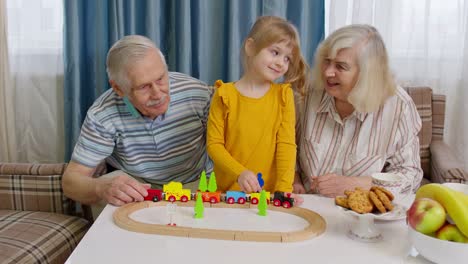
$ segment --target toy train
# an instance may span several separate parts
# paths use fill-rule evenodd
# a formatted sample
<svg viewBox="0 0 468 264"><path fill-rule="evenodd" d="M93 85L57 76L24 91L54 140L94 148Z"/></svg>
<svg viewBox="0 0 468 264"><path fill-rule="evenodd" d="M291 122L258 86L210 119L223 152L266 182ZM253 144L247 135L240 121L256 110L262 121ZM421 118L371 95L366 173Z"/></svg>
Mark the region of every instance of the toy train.
<svg viewBox="0 0 468 264"><path fill-rule="evenodd" d="M227 191L225 194L217 191L212 192L198 191L197 193L193 193L188 189L183 189L181 182L171 182L164 185L163 190L157 189L148 189L148 195L143 199L155 202L164 200L172 202L178 201L185 202L196 199L198 192L201 192L201 195L203 202L217 203L221 202L225 202L229 204L235 204L233 203L244 204L249 201L252 204L258 204L260 199L260 193L253 193L247 194L241 191ZM291 197L291 193L287 193L276 191L271 198L270 192L266 192L267 202L268 204L272 200L274 206L288 208L294 206L294 198Z"/></svg>

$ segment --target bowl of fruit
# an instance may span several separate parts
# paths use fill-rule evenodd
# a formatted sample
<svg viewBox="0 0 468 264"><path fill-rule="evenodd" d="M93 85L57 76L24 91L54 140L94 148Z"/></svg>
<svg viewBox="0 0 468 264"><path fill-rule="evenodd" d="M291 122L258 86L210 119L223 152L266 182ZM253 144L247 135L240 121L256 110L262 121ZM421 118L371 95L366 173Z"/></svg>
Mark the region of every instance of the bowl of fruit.
<svg viewBox="0 0 468 264"><path fill-rule="evenodd" d="M407 220L409 227L409 236L412 244L419 254L425 258L436 263L467 263L468 257L468 190L467 186L432 184L428 184L423 186L417 191L415 200L407 212Z"/></svg>

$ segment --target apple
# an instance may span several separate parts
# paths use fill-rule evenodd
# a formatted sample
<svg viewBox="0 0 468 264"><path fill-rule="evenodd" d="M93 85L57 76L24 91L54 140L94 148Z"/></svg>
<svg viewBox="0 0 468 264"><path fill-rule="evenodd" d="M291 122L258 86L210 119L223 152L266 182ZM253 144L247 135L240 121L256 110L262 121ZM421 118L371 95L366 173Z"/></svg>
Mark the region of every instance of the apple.
<svg viewBox="0 0 468 264"><path fill-rule="evenodd" d="M443 226L437 231L436 236L438 239L451 241L456 242L464 243L468 243L468 238L460 231L456 225L447 223L449 224L447 224Z"/></svg>
<svg viewBox="0 0 468 264"><path fill-rule="evenodd" d="M438 202L429 198L421 198L415 200L410 208L407 212L407 220L410 226L414 229L421 233L426 234L430 234L435 232L443 226L446 220L446 212L443 206Z"/></svg>

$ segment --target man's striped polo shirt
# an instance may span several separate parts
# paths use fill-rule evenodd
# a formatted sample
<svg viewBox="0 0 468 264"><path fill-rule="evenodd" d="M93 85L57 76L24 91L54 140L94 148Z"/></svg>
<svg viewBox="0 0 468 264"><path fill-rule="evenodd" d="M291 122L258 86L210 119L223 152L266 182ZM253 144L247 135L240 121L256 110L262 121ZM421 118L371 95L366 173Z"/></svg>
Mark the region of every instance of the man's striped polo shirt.
<svg viewBox="0 0 468 264"><path fill-rule="evenodd" d="M206 152L206 125L212 91L210 87L198 80L180 73L170 72L170 103L167 112L153 120L142 116L134 117L119 96L111 89L102 94L89 109L72 156L72 160L87 167L94 168L104 159L115 168L120 169L133 176L140 177L152 183L162 184L171 181L178 181L184 183L195 181L202 171L212 172L212 163Z"/></svg>

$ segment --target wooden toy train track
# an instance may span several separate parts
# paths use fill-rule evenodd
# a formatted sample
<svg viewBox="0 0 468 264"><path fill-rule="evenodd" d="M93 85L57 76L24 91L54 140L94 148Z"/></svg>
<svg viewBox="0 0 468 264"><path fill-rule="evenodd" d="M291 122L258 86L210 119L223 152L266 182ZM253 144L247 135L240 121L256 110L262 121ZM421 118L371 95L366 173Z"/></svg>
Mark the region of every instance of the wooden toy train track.
<svg viewBox="0 0 468 264"><path fill-rule="evenodd" d="M269 210L292 214L305 219L310 225L301 230L290 232L270 232L250 231L206 229L178 226L170 226L159 224L151 224L138 222L130 218L130 214L141 209L157 206L165 206L169 202L156 202L146 201L144 202L130 203L118 208L114 213L113 218L117 226L130 231L151 234L185 237L245 241L270 242L290 242L306 240L317 236L323 233L326 228L326 223L322 216L310 210L298 207L295 207L287 209L271 205L267 206ZM223 203L211 204L205 202L205 207L220 208L250 208L250 204L246 204L242 205L238 204L231 205ZM179 206L193 207L196 204L192 201L183 203L175 202ZM257 207L253 204L252 207Z"/></svg>

